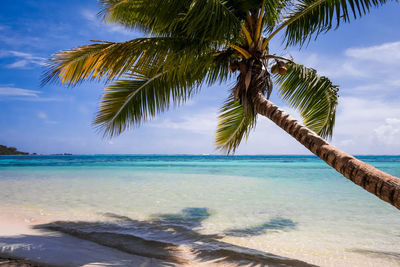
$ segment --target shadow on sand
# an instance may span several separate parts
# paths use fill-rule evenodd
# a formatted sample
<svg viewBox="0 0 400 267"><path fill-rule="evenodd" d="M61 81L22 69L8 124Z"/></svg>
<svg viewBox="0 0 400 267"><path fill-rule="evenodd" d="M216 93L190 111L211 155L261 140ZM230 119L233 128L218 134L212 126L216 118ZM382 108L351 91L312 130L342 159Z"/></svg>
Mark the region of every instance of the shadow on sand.
<svg viewBox="0 0 400 267"><path fill-rule="evenodd" d="M224 234L228 236L242 237L246 237L255 236L263 234L267 230L279 230L283 231L288 230L295 229L296 225L296 223L289 219L281 218L274 218L270 220L269 221L262 224L249 227L245 228L233 229L229 229L224 231Z"/></svg>
<svg viewBox="0 0 400 267"><path fill-rule="evenodd" d="M213 235L201 234L198 230L202 227L202 222L210 216L209 210L205 208L186 208L177 214L160 214L153 216L151 220L145 221L140 221L109 213L105 215L111 220L104 222L77 222L59 221L48 224L36 226L35 229L50 230L65 233L81 239L88 240L104 246L111 247L131 254L158 259L173 265L193 262L209 262L215 264L258 266L315 266L299 260L283 257L262 251L248 248L221 241L224 236L253 236L263 234L267 229L282 230L291 230L297 225L289 219L277 218L258 226L241 229L230 229L221 234ZM191 254L191 258L186 255Z"/></svg>

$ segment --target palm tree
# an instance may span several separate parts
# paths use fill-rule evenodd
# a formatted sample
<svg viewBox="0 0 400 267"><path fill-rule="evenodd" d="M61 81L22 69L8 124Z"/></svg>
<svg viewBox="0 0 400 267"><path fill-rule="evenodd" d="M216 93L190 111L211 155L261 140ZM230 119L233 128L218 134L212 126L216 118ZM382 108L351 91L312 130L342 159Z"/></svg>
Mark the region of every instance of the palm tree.
<svg viewBox="0 0 400 267"><path fill-rule="evenodd" d="M129 29L142 31L149 36L124 42L95 41L91 44L60 52L53 56L43 82L58 81L71 87L85 80L105 80L107 84L94 124L108 136L112 137L132 127L138 126L143 122L166 110L172 105L181 105L199 91L202 85L222 83L235 76L237 81L220 111L215 143L217 148L232 154L254 126L258 115L266 116L315 154L350 180L387 202L400 209L400 180L356 159L331 145L324 138L331 137L335 121L336 108L338 101L338 89L327 77L319 76L316 71L269 51L269 43L278 33L284 37L282 49L295 45L301 47L311 39L340 25L369 12L371 8L384 4L387 0L150 0L100 0L103 8L99 14L106 23L117 23ZM299 111L304 120L305 127L269 101L273 83L277 84L280 95L294 108Z"/></svg>

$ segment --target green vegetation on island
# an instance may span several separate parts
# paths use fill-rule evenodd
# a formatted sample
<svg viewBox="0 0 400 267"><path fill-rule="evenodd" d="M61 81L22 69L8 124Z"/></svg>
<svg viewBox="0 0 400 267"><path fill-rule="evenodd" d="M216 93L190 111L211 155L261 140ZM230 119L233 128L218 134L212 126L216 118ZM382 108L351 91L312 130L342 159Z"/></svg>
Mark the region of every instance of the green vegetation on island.
<svg viewBox="0 0 400 267"><path fill-rule="evenodd" d="M9 147L2 145L0 145L0 155L29 155L29 153L25 152L18 151L15 147Z"/></svg>

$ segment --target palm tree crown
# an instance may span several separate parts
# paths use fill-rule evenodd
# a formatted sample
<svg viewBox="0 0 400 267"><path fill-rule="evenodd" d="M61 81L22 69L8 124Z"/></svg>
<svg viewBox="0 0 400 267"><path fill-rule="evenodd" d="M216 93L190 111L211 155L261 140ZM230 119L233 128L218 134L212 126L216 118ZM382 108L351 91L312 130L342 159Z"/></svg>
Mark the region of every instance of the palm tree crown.
<svg viewBox="0 0 400 267"><path fill-rule="evenodd" d="M58 80L62 83L72 86L84 80L97 79L105 79L108 83L94 124L104 131L105 135L113 136L166 110L172 105L182 104L198 91L202 84L211 84L228 80L234 73L238 73L237 83L221 110L216 137L216 146L228 152L234 151L256 122L256 114L252 108L251 91L260 90L270 96L272 89L271 72L282 98L299 111L304 119L305 125L323 137L330 137L334 126L338 89L325 77L318 76L316 71L295 63L291 60L277 56L268 50L269 41L281 30L285 37L283 46L303 44L311 38L340 24L368 12L370 7L382 4L385 0L237 0L101 0L102 9L100 13L104 22L117 23L130 29L143 31L150 36L119 43L103 41L96 41L92 44L57 53L51 60L49 71L45 75L44 82ZM262 76L257 85L250 86L250 81L262 71Z"/></svg>

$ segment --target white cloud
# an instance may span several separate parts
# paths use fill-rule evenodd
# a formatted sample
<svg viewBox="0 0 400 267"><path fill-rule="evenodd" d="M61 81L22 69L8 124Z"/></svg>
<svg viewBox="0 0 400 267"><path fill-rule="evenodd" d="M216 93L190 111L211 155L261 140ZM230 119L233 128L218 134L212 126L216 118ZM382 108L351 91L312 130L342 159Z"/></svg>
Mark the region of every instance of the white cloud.
<svg viewBox="0 0 400 267"><path fill-rule="evenodd" d="M44 111L39 111L37 114L37 118L43 121L44 123L49 124L56 124L59 122L52 120L50 120L47 114L48 113L42 112Z"/></svg>
<svg viewBox="0 0 400 267"><path fill-rule="evenodd" d="M391 64L400 65L400 42L393 42L389 43L385 43L380 45L368 47L360 48L350 48L345 51L345 55L354 58L358 60L362 60L373 61L385 64Z"/></svg>
<svg viewBox="0 0 400 267"><path fill-rule="evenodd" d="M400 154L400 106L396 101L387 101L379 99L348 97L341 97L340 99L333 139L331 143L346 152L352 154ZM164 119L150 123L148 127L160 129L160 135L156 138L162 145L164 151L185 151L201 153L222 153L213 149L213 143L217 121L215 110L205 109L200 111L189 108L176 119ZM256 129L250 135L248 141L244 140L238 149L237 154L310 154L310 152L288 134L265 117L259 116ZM301 122L299 114L287 106L281 108L293 116Z"/></svg>
<svg viewBox="0 0 400 267"><path fill-rule="evenodd" d="M199 113L192 114L188 115L185 115L180 118L175 120L165 119L160 122L155 122L150 126L158 128L188 131L193 133L200 134L207 134L212 133L215 131L217 124L217 113L214 111L206 110Z"/></svg>
<svg viewBox="0 0 400 267"><path fill-rule="evenodd" d="M33 97L37 98L39 97L38 94L42 93L39 91L25 89L10 87L0 87L0 97L3 96L16 96L29 97Z"/></svg>
<svg viewBox="0 0 400 267"><path fill-rule="evenodd" d="M25 101L36 102L62 101L66 100L65 99L54 97L44 97L39 95L43 93L40 91L32 90L13 87L13 85L5 85L1 86L0 87L0 100L8 99Z"/></svg>
<svg viewBox="0 0 400 267"><path fill-rule="evenodd" d="M388 145L400 145L400 117L398 118L386 118L385 123L374 130L377 137L380 142L381 142Z"/></svg>
<svg viewBox="0 0 400 267"><path fill-rule="evenodd" d="M38 111L37 117L42 120L47 120L48 118L47 114L44 112L40 111L39 113Z"/></svg>
<svg viewBox="0 0 400 267"><path fill-rule="evenodd" d="M8 68L26 68L28 64L28 61L26 60L20 60L18 61L17 61L13 63L6 66Z"/></svg>
<svg viewBox="0 0 400 267"><path fill-rule="evenodd" d="M183 111L177 111L178 118L174 119L164 119L160 121L157 120L147 125L152 128L162 129L162 131L152 131L153 133L162 132L161 136L155 139L162 143L162 147L166 151L178 153L208 153L219 154L223 152L217 151L213 145L218 121L216 109L191 110L190 108ZM248 140L243 140L236 154L311 154L307 150L300 145L297 141L265 117L259 116L256 129L250 135ZM294 115L295 119L299 119L299 115L291 109L287 107L282 108Z"/></svg>
<svg viewBox="0 0 400 267"><path fill-rule="evenodd" d="M348 97L342 97L340 99L333 139L331 143L346 152L352 154L400 154L400 106L397 101L392 102L376 99ZM306 149L292 137L268 119L260 116L257 123L257 128L251 133L247 142L243 141L238 150L239 154L309 154L310 152ZM300 121L299 114L292 109L287 107L281 107L286 111Z"/></svg>
<svg viewBox="0 0 400 267"><path fill-rule="evenodd" d="M333 56L321 55L314 53L305 53L301 54L296 52L296 61L310 67L317 69L319 74L329 77L335 84L340 84L340 96L367 96L372 99L381 98L395 98L400 99L398 92L400 88L400 82L398 73L400 65L400 42L392 42L375 46L360 48L348 48L341 54Z"/></svg>
<svg viewBox="0 0 400 267"><path fill-rule="evenodd" d="M400 106L396 101L392 102L375 99L366 99L351 97L344 97L340 99L339 106L334 134L333 143L347 152L354 154L399 154L400 150Z"/></svg>
<svg viewBox="0 0 400 267"><path fill-rule="evenodd" d="M251 133L247 141L243 140L240 146L239 146L237 154L304 154L312 154L291 136L272 122L272 121L265 117L259 116L257 123L256 129Z"/></svg>
<svg viewBox="0 0 400 267"><path fill-rule="evenodd" d="M400 80L399 79L397 80L392 80L388 81L388 85L391 86L400 87Z"/></svg>
<svg viewBox="0 0 400 267"><path fill-rule="evenodd" d="M42 57L38 57L31 54L18 51L13 51L9 50L11 51L0 51L0 58L7 58L5 57L15 58L16 61L10 64L6 65L7 68L18 68L23 69L32 67L36 65L43 66L47 65L45 63L46 59Z"/></svg>
<svg viewBox="0 0 400 267"><path fill-rule="evenodd" d="M94 12L90 11L85 9L81 11L82 16L87 20L91 22L96 23L98 22L98 20Z"/></svg>
<svg viewBox="0 0 400 267"><path fill-rule="evenodd" d="M128 35L132 36L132 32L129 31L123 27L116 24L107 24L105 23L101 24L101 22L97 15L96 16L96 12L89 10L85 9L81 11L82 16L92 24L98 27L101 26L101 29L104 29L108 31L108 32L112 32L121 34Z"/></svg>
<svg viewBox="0 0 400 267"><path fill-rule="evenodd" d="M332 79L347 77L356 78L364 78L368 76L368 73L365 73L362 68L359 68L357 62L344 55L339 55L334 57L330 56L322 55L315 53L302 53L294 52L295 58L294 58L296 62L317 70L318 74L326 76Z"/></svg>

